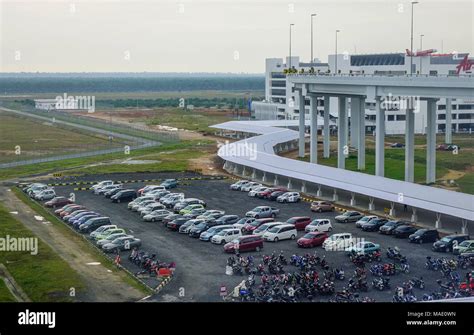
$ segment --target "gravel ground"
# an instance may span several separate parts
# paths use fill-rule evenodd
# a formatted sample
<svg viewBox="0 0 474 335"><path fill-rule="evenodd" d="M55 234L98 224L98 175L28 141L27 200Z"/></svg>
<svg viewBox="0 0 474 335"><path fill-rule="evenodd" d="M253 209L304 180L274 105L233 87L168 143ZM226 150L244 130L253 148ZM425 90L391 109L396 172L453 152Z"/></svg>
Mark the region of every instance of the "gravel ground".
<svg viewBox="0 0 474 335"><path fill-rule="evenodd" d="M94 195L89 191L74 191L75 186L55 186L58 195L68 195L72 192L76 193L76 202L82 204L111 218L113 223L128 230L143 241L142 249L157 254L159 259L169 262L174 261L177 265L175 277L160 293L151 297L151 301L220 301L219 290L221 285L225 285L229 291L245 278L240 276L225 276L225 265L229 255L224 253L222 247L198 240L170 231L158 223L144 223L137 213L129 211L126 203L115 204L103 197ZM271 204L281 210L278 221L284 221L293 216L310 216L314 218L328 218L332 219L334 229L332 233L349 232L355 237L381 244L383 251L383 262L388 261L385 252L386 248L398 246L403 254L407 256L411 268L409 274L398 274L391 277L391 290L382 292L372 289L360 296L369 296L377 301L391 301L395 287L413 277L424 277L427 286L423 291L415 289L417 296L437 290L436 279L441 278L441 274L426 270L424 266L426 256L454 256L443 254L436 254L431 251L431 244L417 245L398 239L376 233L364 232L358 229L352 223L346 224L334 223L333 219L339 212L318 214L310 212L308 203L302 202L295 204ZM209 209L223 209L228 214L235 214L242 216L249 210L256 206L269 204L269 201L249 197L243 192L229 190L230 180L194 180L174 190L183 192L189 197L196 197L205 200ZM346 281L336 282L336 291L347 285L348 277L352 276L355 267L343 252L327 252L320 247L308 251L325 255L331 267L342 268L346 274ZM254 256L259 264L262 255L283 252L288 258L293 254L305 254L307 250L298 249L295 241L288 240L276 243L266 242L262 251L249 253ZM99 179L133 180L151 178L150 175L95 176ZM182 178L184 174L153 174L153 178ZM126 184L126 187L137 188L143 186L143 183ZM318 296L316 301L328 301L328 297ZM136 272L138 268L128 264L131 271ZM287 272L296 268L287 265ZM369 284L373 277L369 274L368 278ZM299 232L298 237L302 236L305 232ZM127 253L123 253L122 259L126 258Z"/></svg>

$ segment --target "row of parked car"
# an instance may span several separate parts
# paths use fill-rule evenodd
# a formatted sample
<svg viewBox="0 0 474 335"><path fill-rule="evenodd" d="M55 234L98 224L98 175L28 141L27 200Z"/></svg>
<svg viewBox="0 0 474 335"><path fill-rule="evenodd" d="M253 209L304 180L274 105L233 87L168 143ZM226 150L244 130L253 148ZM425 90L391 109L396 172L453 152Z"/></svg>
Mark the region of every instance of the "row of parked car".
<svg viewBox="0 0 474 335"><path fill-rule="evenodd" d="M282 203L293 203L301 201L301 195L297 192L292 192L280 187L267 187L259 183L247 180L240 180L230 185L230 190L237 191L248 192L248 196L253 197L275 201Z"/></svg>
<svg viewBox="0 0 474 335"><path fill-rule="evenodd" d="M23 190L28 196L36 200L37 200L41 201L50 200L56 197L56 194L54 188L47 185L48 184L40 183L33 183L24 187Z"/></svg>

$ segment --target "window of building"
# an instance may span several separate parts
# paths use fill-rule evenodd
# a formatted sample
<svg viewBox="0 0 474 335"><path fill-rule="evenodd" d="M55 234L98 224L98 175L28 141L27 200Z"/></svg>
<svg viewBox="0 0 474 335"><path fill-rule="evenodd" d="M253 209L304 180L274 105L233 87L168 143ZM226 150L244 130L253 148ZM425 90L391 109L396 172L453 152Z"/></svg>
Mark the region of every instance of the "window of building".
<svg viewBox="0 0 474 335"><path fill-rule="evenodd" d="M438 114L438 120L445 120L446 118L446 114Z"/></svg>
<svg viewBox="0 0 474 335"><path fill-rule="evenodd" d="M459 105L459 108L457 109L462 110L470 110L474 109L474 105L468 104L470 105Z"/></svg>
<svg viewBox="0 0 474 335"><path fill-rule="evenodd" d="M399 121L405 121L406 118L404 114L402 115L396 115L396 120Z"/></svg>
<svg viewBox="0 0 474 335"><path fill-rule="evenodd" d="M395 115L388 115L387 120L390 121L394 121L395 119Z"/></svg>
<svg viewBox="0 0 474 335"><path fill-rule="evenodd" d="M438 105L438 108L436 109L441 110L445 110L446 109L446 105L440 105L442 104Z"/></svg>
<svg viewBox="0 0 474 335"><path fill-rule="evenodd" d="M473 118L473 114L469 113L461 113L459 114L458 115L458 119L469 119Z"/></svg>

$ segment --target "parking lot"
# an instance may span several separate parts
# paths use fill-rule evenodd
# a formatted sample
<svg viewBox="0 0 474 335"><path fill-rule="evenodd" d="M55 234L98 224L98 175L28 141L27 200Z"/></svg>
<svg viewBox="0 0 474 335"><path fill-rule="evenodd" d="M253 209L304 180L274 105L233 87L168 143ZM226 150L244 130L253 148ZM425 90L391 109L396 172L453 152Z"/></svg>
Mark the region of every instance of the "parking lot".
<svg viewBox="0 0 474 335"><path fill-rule="evenodd" d="M225 275L226 262L229 255L223 252L223 247L168 230L162 224L142 221L138 213L127 210L127 203L114 203L102 196L94 195L89 191L73 190L79 186L55 186L57 195L68 196L74 192L77 203L111 218L112 223L127 230L131 234L142 240L142 249L150 253L155 253L160 260L176 263L176 270L172 281L158 294L149 299L157 301L221 301L219 290L223 284L229 292L246 277L235 275ZM208 209L226 210L226 214L235 214L241 217L248 211L259 205L270 205L281 209L275 221L284 221L295 216L309 216L313 218L329 218L334 226L332 233L349 232L355 237L380 244L383 252L382 262L393 262L385 256L386 247L398 246L402 254L407 256L410 267L410 274L396 274L390 278L391 289L381 292L372 288L366 293L360 293L361 297L368 296L378 301L391 301L396 287L414 277L423 277L427 287L423 290L414 289L418 299L424 294L439 290L435 279L442 279L441 273L425 270L426 256L443 257L452 255L432 253L430 243L422 245L412 244L405 239L402 240L376 233L364 232L355 227L353 223L335 223L334 218L339 212L319 213L312 213L307 202L288 204L282 204L249 197L246 192L228 190L231 180L185 180L172 192L184 192L186 197L200 198L206 202ZM298 248L294 239L275 243L266 241L262 251L243 254L255 256L255 264L261 263L261 256L283 251L288 260L291 255L317 252L319 256L325 255L330 266L345 270L346 277L345 281L335 281L336 291L340 291L354 273L355 267L344 252L336 251L325 251L320 247L306 250ZM137 189L149 183L140 182L124 184L124 187ZM180 178L184 175L160 175L154 174L154 178ZM101 179L124 180L118 176L101 176ZM314 301L328 301L328 296L317 296ZM129 252L122 252L122 259L125 263ZM296 267L288 265L286 271L296 271ZM369 286L373 278L369 272L367 279ZM125 265L133 271L134 264ZM305 232L298 232L299 239ZM461 277L467 271L460 271ZM140 176L131 179L145 178Z"/></svg>

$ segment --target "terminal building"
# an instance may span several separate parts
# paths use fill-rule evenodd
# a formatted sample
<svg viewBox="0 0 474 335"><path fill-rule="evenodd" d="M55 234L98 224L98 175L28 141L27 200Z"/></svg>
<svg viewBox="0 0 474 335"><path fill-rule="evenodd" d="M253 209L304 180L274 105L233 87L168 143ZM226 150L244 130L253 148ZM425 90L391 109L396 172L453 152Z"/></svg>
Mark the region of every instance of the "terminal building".
<svg viewBox="0 0 474 335"><path fill-rule="evenodd" d="M310 63L302 63L298 57L287 57L284 62L282 58L272 58L266 59L265 68L265 100L260 102L253 102L252 107L254 118L260 120L294 120L299 119L300 112L293 86L288 82L284 71L294 67L299 72L307 73L311 70L316 73L330 75L336 73L350 76L361 75L402 76L412 74L419 76L452 76L472 74L474 61L467 53L451 54L436 54L434 50L429 50L417 52L411 55L408 49L406 53L367 54L353 55L347 54L329 55L327 63L323 63L318 60ZM451 108L452 122L452 132L471 132L474 128L474 98L469 100L451 100L446 103L446 99L440 99L437 103L437 132L443 133L446 128L446 108ZM386 106L385 133L389 134L405 134L405 115L395 101ZM426 101L417 101L415 113L415 133L425 133L427 125L427 106ZM375 130L375 101L366 100L365 110L366 124L366 131L371 132ZM330 118L334 120L339 114L336 98L331 98ZM310 103L308 98L305 102L305 119L309 119L310 111ZM323 115L324 103L323 99L318 99L318 114ZM350 115L350 103L346 114Z"/></svg>

